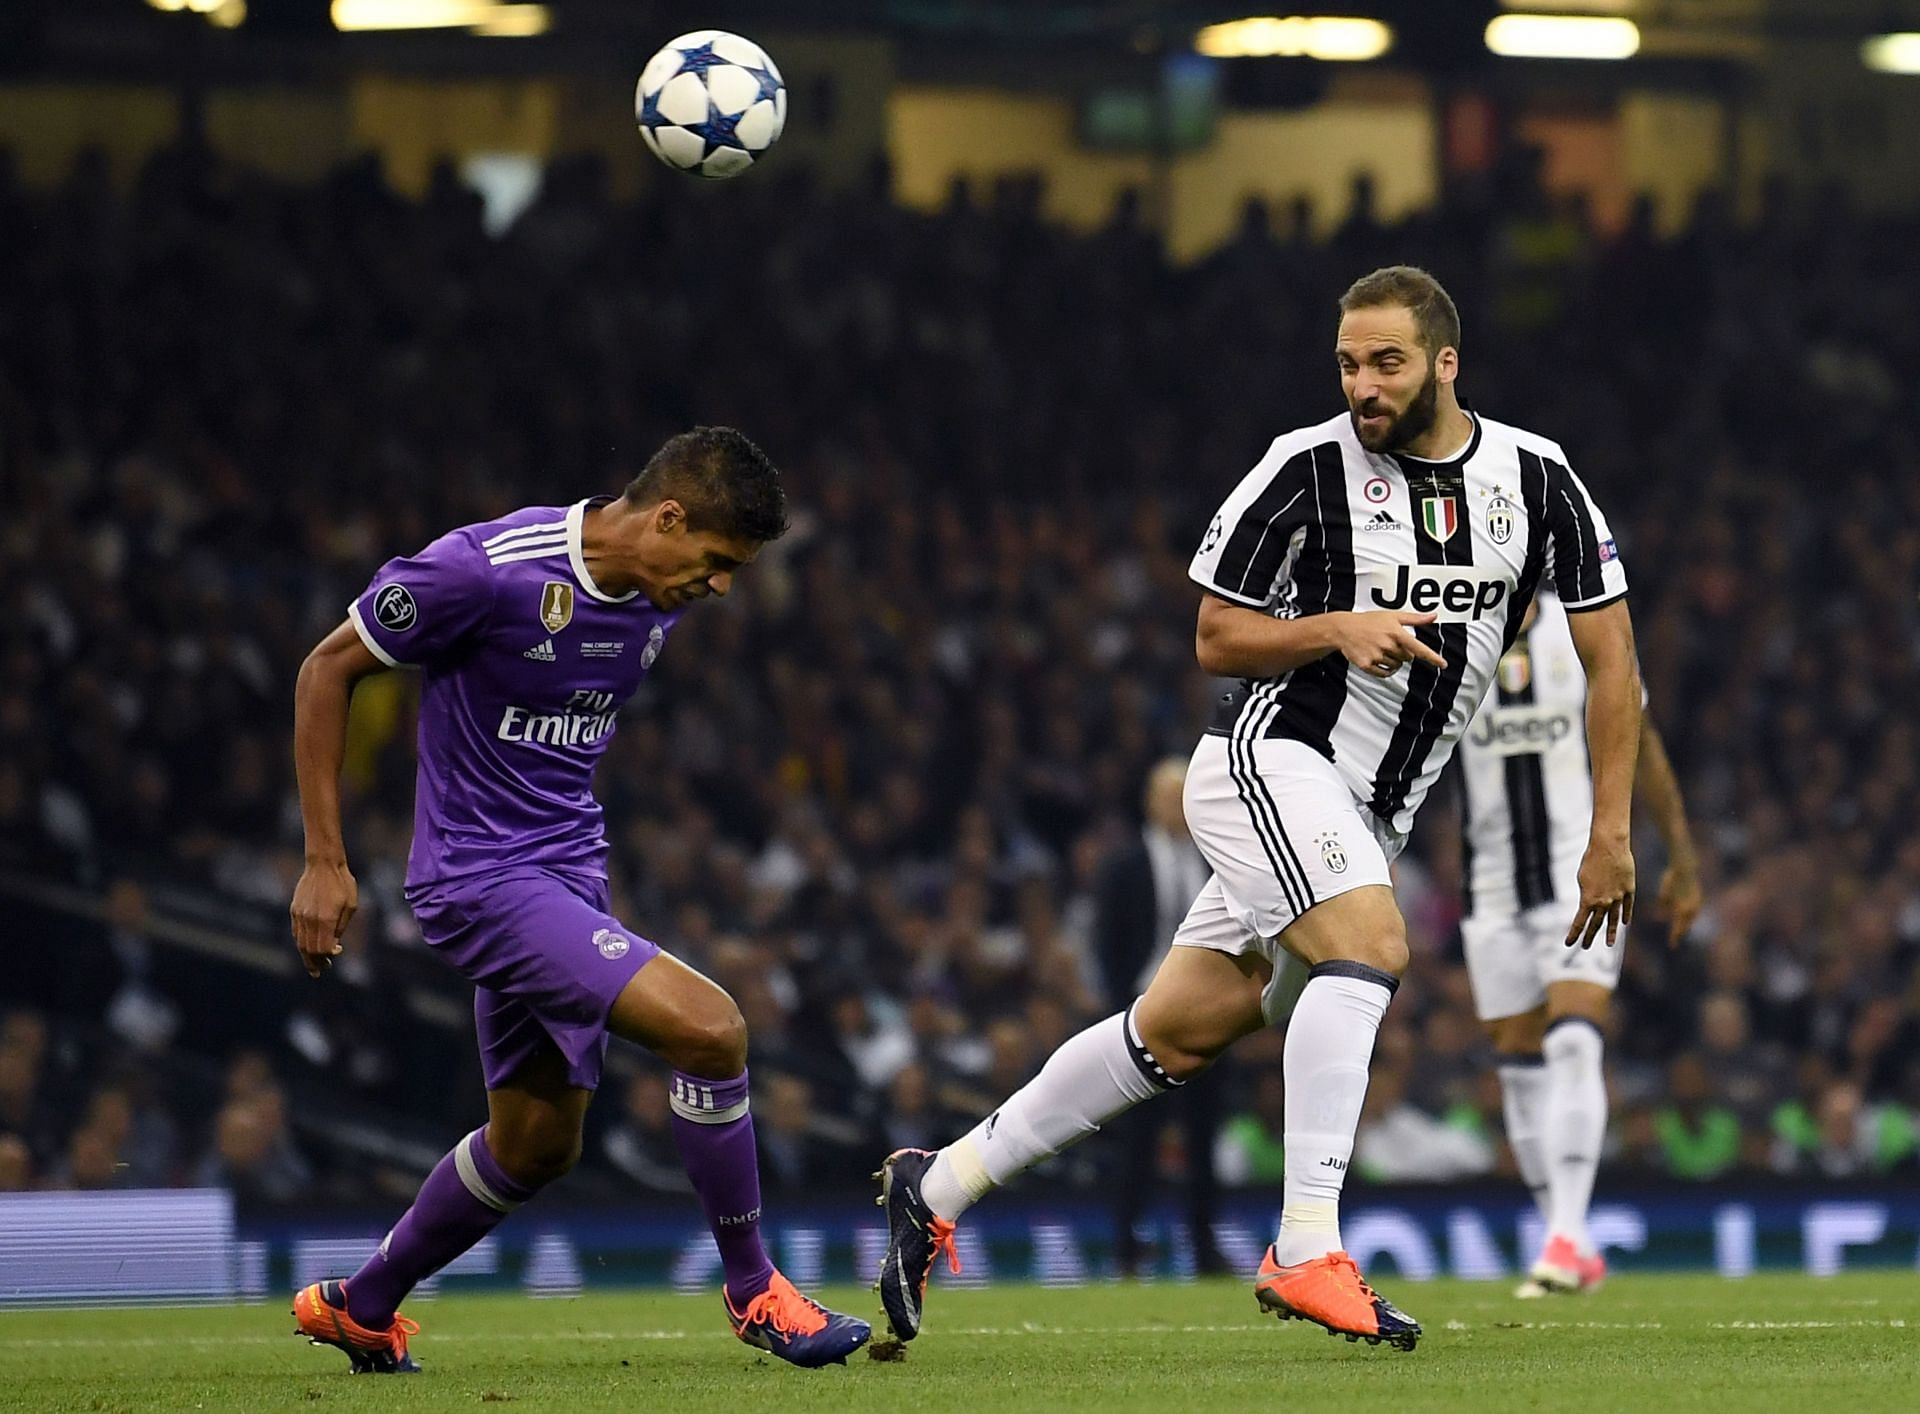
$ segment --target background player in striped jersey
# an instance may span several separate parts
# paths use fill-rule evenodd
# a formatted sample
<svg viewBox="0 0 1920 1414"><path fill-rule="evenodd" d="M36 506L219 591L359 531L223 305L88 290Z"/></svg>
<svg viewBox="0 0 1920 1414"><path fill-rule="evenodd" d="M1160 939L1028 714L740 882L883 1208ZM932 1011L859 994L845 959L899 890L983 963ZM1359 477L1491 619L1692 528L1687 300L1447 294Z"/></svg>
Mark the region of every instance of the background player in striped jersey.
<svg viewBox="0 0 1920 1414"><path fill-rule="evenodd" d="M1278 1235L1262 1263L1255 1290L1263 1307L1359 1338L1411 1348L1421 1328L1371 1290L1341 1244L1338 1208L1378 1028L1408 957L1388 872L1423 798L1470 720L1538 587L1551 583L1578 616L1573 638L1591 685L1587 727L1595 785L1591 837L1579 870L1578 932L1613 936L1632 911L1634 879L1627 820L1641 705L1624 573L1603 518L1554 442L1468 413L1455 396L1461 330L1451 299L1426 272L1393 266L1358 280L1343 297L1335 352L1347 406L1336 418L1281 436L1223 504L1189 569L1204 592L1195 633L1198 662L1210 674L1241 679L1193 755L1184 797L1190 832L1213 870L1142 999L1067 1041L1033 1080L972 1131L937 1154L900 1150L881 1169L891 1237L879 1284L891 1327L902 1340L918 1333L927 1277L965 1207L1027 1167L1197 1073L1234 1042L1291 1010L1285 1047L1285 1201Z"/></svg>
<svg viewBox="0 0 1920 1414"><path fill-rule="evenodd" d="M738 1337L797 1365L841 1361L868 1338L868 1325L811 1303L774 1269L760 1238L761 1194L746 1075L746 1024L727 993L610 914L606 836L591 780L622 709L693 602L728 592L733 576L787 526L779 474L757 447L732 428L700 428L667 441L622 495L521 511L445 534L416 555L389 561L302 667L295 692L295 753L308 859L290 907L296 944L313 977L327 970L358 901L341 831L339 785L353 685L382 669L409 665L422 671L414 832L406 893L427 944L472 983L489 1120L444 1157L386 1238L351 1279L312 1284L295 1295L299 1332L348 1352L356 1372L414 1370L399 1302L416 1284L467 1250L578 1159L585 1116L612 1032L653 1050L675 1068L670 1099L676 1140L722 1257L724 1306Z"/></svg>
<svg viewBox="0 0 1920 1414"><path fill-rule="evenodd" d="M1587 1216L1607 1120L1602 1029L1623 956L1622 948L1569 947L1569 925L1579 901L1577 873L1593 813L1593 787L1581 724L1587 701L1586 678L1558 597L1542 593L1499 665L1495 680L1458 751L1464 799L1468 915L1462 922L1463 943L1477 1011L1497 1052L1509 1142L1548 1227L1545 1246L1517 1294L1528 1297L1593 1288L1605 1277L1605 1263L1589 1237ZM1655 900L1674 944L1685 935L1702 906L1697 860L1678 783L1652 718L1643 715L1635 790L1661 835L1668 862Z"/></svg>

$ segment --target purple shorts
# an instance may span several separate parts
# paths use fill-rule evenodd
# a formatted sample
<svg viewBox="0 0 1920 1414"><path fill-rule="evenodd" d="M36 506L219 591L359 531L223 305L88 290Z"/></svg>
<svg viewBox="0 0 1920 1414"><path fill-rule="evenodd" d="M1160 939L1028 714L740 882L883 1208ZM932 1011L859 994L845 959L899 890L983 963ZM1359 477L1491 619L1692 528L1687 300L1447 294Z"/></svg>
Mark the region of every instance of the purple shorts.
<svg viewBox="0 0 1920 1414"><path fill-rule="evenodd" d="M607 1021L614 1001L638 971L661 951L656 944L633 933L607 911L610 898L605 879L526 866L409 890L409 901L427 944L475 986L475 1013L484 1080L488 1090L499 1088L544 1047L556 1047L566 1059L569 1084L590 1090L597 1087L608 1042Z"/></svg>

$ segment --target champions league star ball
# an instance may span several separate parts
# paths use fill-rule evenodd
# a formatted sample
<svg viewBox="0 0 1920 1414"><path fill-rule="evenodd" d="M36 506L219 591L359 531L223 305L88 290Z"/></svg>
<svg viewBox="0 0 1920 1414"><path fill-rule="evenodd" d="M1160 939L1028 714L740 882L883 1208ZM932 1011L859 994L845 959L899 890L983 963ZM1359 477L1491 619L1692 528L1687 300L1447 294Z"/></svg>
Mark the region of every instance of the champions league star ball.
<svg viewBox="0 0 1920 1414"><path fill-rule="evenodd" d="M654 154L671 167L709 179L729 178L747 169L781 136L788 108L785 84L772 59L752 41L724 31L701 30L680 36L661 49L646 65L636 87L636 115L641 136Z"/></svg>

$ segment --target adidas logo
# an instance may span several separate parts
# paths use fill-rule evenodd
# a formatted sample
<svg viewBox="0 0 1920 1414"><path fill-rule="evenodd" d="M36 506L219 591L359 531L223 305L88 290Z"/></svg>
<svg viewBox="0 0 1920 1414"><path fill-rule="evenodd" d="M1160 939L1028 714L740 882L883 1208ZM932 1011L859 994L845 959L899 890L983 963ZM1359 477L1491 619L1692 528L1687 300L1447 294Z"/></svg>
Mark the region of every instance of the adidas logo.
<svg viewBox="0 0 1920 1414"><path fill-rule="evenodd" d="M550 638L538 645L525 651L523 655L526 659L538 662L554 662L558 659Z"/></svg>
<svg viewBox="0 0 1920 1414"><path fill-rule="evenodd" d="M1394 518L1391 513L1383 509L1375 513L1373 517L1362 524L1360 528L1364 531L1396 530L1404 528Z"/></svg>

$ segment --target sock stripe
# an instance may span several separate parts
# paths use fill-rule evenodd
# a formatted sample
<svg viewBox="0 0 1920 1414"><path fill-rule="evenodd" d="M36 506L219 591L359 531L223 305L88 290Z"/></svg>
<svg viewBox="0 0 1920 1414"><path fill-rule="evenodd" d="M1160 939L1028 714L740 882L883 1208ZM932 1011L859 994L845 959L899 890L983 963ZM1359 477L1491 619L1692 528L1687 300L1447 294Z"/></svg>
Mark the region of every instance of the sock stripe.
<svg viewBox="0 0 1920 1414"><path fill-rule="evenodd" d="M1510 1068L1526 1070L1545 1067L1545 1057L1543 1052L1529 1052L1527 1053L1502 1053L1497 1056L1496 1064L1498 1068Z"/></svg>
<svg viewBox="0 0 1920 1414"><path fill-rule="evenodd" d="M683 1099L677 1091L670 1094L670 1108L677 1117L697 1124L718 1126L732 1123L748 1115L750 1108L750 1101L744 1098L732 1105L721 1108L703 1106L696 1100Z"/></svg>
<svg viewBox="0 0 1920 1414"><path fill-rule="evenodd" d="M481 1139L482 1131L476 1130L465 1136L455 1147L453 1153L456 1170L461 1182L471 1195L484 1204L504 1214L509 1213L519 1206L519 1202L505 1197L495 1190L481 1173L470 1147Z"/></svg>
<svg viewBox="0 0 1920 1414"><path fill-rule="evenodd" d="M1582 1015L1569 1014L1558 1017L1548 1024L1545 1034L1550 1036L1555 1030L1567 1025L1582 1025L1587 1027L1604 1040L1604 1033L1600 1025L1590 1018Z"/></svg>
<svg viewBox="0 0 1920 1414"><path fill-rule="evenodd" d="M1134 1012L1138 1004L1137 1000L1124 1014L1123 1033L1129 1057L1145 1078L1158 1089L1176 1088L1185 1083L1171 1077L1152 1055L1141 1040L1134 1021Z"/></svg>
<svg viewBox="0 0 1920 1414"><path fill-rule="evenodd" d="M1383 987L1391 994L1397 992L1400 980L1390 973L1356 961L1337 959L1316 964L1309 970L1308 981L1324 976L1344 978L1372 982Z"/></svg>

